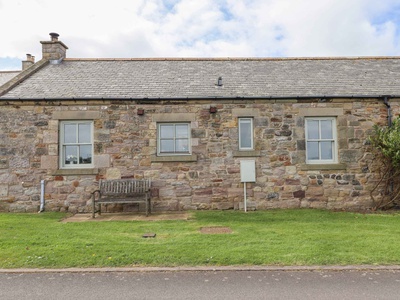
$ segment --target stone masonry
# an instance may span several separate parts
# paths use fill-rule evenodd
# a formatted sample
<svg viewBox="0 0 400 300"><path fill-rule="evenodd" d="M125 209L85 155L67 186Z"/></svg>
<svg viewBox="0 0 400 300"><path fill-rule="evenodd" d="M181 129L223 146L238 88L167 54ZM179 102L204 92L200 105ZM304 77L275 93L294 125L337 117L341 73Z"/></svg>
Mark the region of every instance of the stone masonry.
<svg viewBox="0 0 400 300"><path fill-rule="evenodd" d="M152 179L152 199L155 210L228 209L243 209L243 185L240 181L240 160L245 159L256 159L256 183L247 183L248 209L293 208L363 209L371 205L369 192L377 177L371 168L371 155L367 139L374 124L385 125L387 121L387 111L381 99L336 99L322 103L315 100L294 100L221 100L153 101L138 103L134 101L6 101L0 102L0 211L21 212L38 212L40 201L40 180L45 179L45 211L89 212L91 208L91 192L97 189L98 179L147 178ZM59 170L59 121L70 118L77 119L81 118L94 120L94 170ZM305 143L304 118L310 116L335 116L337 121L339 164L315 166L305 164ZM191 137L193 160L170 160L157 157L157 116L167 116L172 120L183 115L191 115ZM238 116L254 117L254 151L238 152ZM107 207L107 211L124 211L138 208L121 205ZM391 103L394 116L399 114L398 103L394 98ZM210 105L217 108L216 113L209 113ZM137 115L138 108L145 110L143 115Z"/></svg>

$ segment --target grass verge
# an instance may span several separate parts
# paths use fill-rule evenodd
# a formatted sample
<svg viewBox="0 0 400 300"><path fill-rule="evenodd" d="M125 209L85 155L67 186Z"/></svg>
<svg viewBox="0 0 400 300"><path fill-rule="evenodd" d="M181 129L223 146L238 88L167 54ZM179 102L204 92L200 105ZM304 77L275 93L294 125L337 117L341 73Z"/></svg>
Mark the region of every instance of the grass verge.
<svg viewBox="0 0 400 300"><path fill-rule="evenodd" d="M184 266L227 265L317 265L400 264L400 214L363 214L314 210L272 210L245 213L236 211L204 211L194 212L192 220L158 221L124 221L65 223L58 222L66 215L61 213L23 214L0 214L0 268L22 268L101 267L134 266ZM232 229L232 234L202 234L199 229L206 226L226 226ZM156 232L156 238L142 238L143 233Z"/></svg>

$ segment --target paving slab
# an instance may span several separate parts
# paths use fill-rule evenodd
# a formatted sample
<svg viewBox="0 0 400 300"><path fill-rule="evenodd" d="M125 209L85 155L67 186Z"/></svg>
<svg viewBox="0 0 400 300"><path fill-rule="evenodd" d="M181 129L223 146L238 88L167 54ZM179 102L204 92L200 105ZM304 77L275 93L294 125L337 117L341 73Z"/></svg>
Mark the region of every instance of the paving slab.
<svg viewBox="0 0 400 300"><path fill-rule="evenodd" d="M93 218L91 213L79 213L65 218L60 222L90 222L113 221L150 221L173 220L186 220L191 219L193 214L189 212L161 212L159 213L153 213L148 216L144 214L140 213L103 213Z"/></svg>

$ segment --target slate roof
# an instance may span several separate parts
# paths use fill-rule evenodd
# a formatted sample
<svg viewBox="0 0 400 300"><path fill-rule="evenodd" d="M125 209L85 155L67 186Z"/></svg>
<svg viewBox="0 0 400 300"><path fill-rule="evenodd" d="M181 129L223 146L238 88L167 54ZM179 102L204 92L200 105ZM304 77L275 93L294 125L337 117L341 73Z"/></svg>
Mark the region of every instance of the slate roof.
<svg viewBox="0 0 400 300"><path fill-rule="evenodd" d="M47 64L4 95L0 99L22 98L26 99L99 98L130 98L134 99L155 98L265 97L280 98L289 97L319 97L323 96L370 97L385 95L400 95L400 57L369 57L367 58L330 58L242 59L95 59L65 59L61 64ZM223 77L223 86L216 86L219 76Z"/></svg>
<svg viewBox="0 0 400 300"><path fill-rule="evenodd" d="M0 71L0 86L2 85L20 73L22 71Z"/></svg>

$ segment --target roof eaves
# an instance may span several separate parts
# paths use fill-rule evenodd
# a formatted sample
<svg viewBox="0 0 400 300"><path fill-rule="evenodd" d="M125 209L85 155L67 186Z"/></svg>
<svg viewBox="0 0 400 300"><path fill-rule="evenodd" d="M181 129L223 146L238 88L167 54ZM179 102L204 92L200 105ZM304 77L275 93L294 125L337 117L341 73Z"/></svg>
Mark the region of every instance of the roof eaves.
<svg viewBox="0 0 400 300"><path fill-rule="evenodd" d="M71 101L88 101L92 100L109 101L167 101L202 100L208 99L215 100L290 100L295 99L299 100L314 99L324 100L325 99L379 99L384 97L395 98L400 98L400 95L313 95L308 95L306 96L199 96L177 97L40 97L36 98L28 97L0 97L0 101Z"/></svg>

